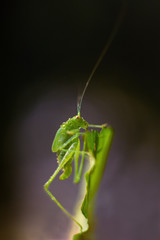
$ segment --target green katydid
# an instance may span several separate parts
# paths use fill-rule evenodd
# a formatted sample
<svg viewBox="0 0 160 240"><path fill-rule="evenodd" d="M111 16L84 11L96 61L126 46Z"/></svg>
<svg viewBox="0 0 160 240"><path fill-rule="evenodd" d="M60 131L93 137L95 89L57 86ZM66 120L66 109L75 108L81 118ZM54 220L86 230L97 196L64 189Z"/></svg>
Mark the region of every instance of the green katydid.
<svg viewBox="0 0 160 240"><path fill-rule="evenodd" d="M89 224L91 221L95 195L98 189L103 173L106 163L107 158L111 145L113 137L113 130L108 124L96 125L90 124L82 118L80 113L82 101L87 88L89 83L107 51L116 33L121 21L120 21L123 15L121 13L107 43L104 48L89 77L77 106L77 115L69 119L61 125L55 136L52 146L52 151L57 152L58 166L53 174L45 184L44 187L45 190L52 200L61 208L63 212L67 214L80 228L81 233L74 236L74 240L83 239L81 237L89 228L84 221L82 218L74 217L67 211L53 195L49 190L49 186L62 169L63 172L58 179L63 180L70 176L72 172L72 163L74 160L75 171L74 182L77 183L80 181L82 173L85 157L89 157L88 158L90 162L90 166L85 175L86 180L85 193L83 199L82 198L81 211L82 216L87 219ZM83 148L81 151L80 144L80 137L84 138L83 139ZM94 130L91 128L100 128L101 131Z"/></svg>
<svg viewBox="0 0 160 240"><path fill-rule="evenodd" d="M57 153L58 167L50 178L44 186L45 190L52 200L56 202L56 203L72 220L78 224L82 232L83 231L81 224L64 208L52 194L49 190L48 191L49 186L60 171L63 170L63 172L60 177L60 180L63 180L69 177L72 171L72 164L73 158L75 163L75 173L74 182L77 183L79 182L81 177L84 161L86 155L90 156L95 159L97 154L101 154L104 159L105 156L106 146L109 150L112 139L113 132L112 128L107 125L109 124L98 125L94 125L88 124L80 115L79 111L78 114L61 125L55 136L52 147L52 151ZM83 148L82 152L80 149L80 141L79 139L81 135L84 139ZM90 126L92 128L102 128L100 135L97 131L89 130ZM105 144L103 146L103 142L101 142L101 147L99 143L103 139L105 143L105 135L108 137L107 142L108 146ZM84 129L86 132L80 132L80 129ZM79 160L81 154L81 161L79 165ZM102 162L101 168L105 164ZM106 158L102 161L106 161ZM95 185L94 188L95 190Z"/></svg>
<svg viewBox="0 0 160 240"><path fill-rule="evenodd" d="M52 145L52 151L57 153L58 164L59 164L57 168L53 174L45 184L44 188L47 193L56 204L80 227L80 231L83 232L83 228L82 224L71 215L59 202L48 189L50 185L59 172L63 169L63 172L59 178L63 180L69 177L72 171L72 162L74 159L75 167L75 171L74 182L77 183L80 181L84 164L85 156L88 156L96 160L96 154L102 154L101 161L102 159L100 171L103 172L104 166L105 161L106 163L106 150L109 151L112 140L113 134L113 130L108 124L96 125L90 124L81 117L80 113L80 109L82 101L83 96L89 81L88 80L82 95L80 103L78 105L78 111L77 115L67 121L62 124L57 132ZM80 137L83 137L84 142L82 152L80 149ZM97 131L92 131L94 130L89 131L89 128L102 128L101 134ZM97 182L93 184L92 189L96 190L96 186L94 186L98 184L98 178ZM83 204L85 209L88 204ZM84 129L86 131L81 132L80 129ZM81 156L81 161L79 165L80 154ZM87 217L85 213L86 212L84 209L84 215ZM107 143L105 143L107 138Z"/></svg>

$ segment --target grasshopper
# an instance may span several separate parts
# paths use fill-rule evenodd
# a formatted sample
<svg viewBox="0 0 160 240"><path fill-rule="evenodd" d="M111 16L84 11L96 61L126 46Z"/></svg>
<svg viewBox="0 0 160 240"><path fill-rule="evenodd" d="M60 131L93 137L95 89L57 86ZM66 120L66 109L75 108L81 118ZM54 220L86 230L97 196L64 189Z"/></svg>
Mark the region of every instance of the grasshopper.
<svg viewBox="0 0 160 240"><path fill-rule="evenodd" d="M98 189L103 172L105 168L107 157L111 146L113 135L113 129L107 124L98 125L90 124L82 118L80 113L82 101L87 88L94 74L98 67L111 44L116 34L121 21L125 11L122 11L109 38L96 63L87 81L82 94L80 100L77 105L77 115L69 119L61 125L57 132L53 141L52 147L52 151L57 153L58 166L57 168L47 182L45 183L44 188L46 192L50 197L62 210L65 213L80 227L81 233L84 233L83 224L69 213L60 203L53 195L49 190L49 187L52 182L59 173L61 171L63 171L59 178L61 180L65 180L71 175L72 171L72 162L74 161L75 174L74 177L74 182L78 183L81 179L85 158L86 156L92 161L90 170L86 173L87 191L83 202L81 207L81 211L85 218L89 220L89 212L93 208L88 206L91 201L93 206L93 200ZM84 139L83 140L83 147L81 148L80 138ZM93 128L100 128L102 131L93 130ZM81 239L76 235L75 240Z"/></svg>

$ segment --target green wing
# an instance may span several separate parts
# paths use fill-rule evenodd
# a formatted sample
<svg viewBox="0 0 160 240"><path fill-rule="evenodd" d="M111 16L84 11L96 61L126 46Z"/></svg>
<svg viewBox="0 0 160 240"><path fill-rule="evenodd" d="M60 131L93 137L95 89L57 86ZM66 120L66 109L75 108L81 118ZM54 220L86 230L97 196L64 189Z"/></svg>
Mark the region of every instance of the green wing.
<svg viewBox="0 0 160 240"><path fill-rule="evenodd" d="M76 210L77 212L75 218L76 216L77 221L79 221L82 226L84 232L74 235L73 240L90 240L94 239L94 235L93 231L94 227L94 219L95 197L100 184L107 161L107 159L112 142L113 137L114 133L112 127L107 127L109 128L103 128L100 133L96 131L87 132L87 146L90 157L89 158L89 165L85 175L85 182L81 183L83 184L80 195L81 196L81 200L78 205ZM77 209L79 208L80 210Z"/></svg>
<svg viewBox="0 0 160 240"><path fill-rule="evenodd" d="M54 140L52 144L52 152L57 152L59 149L63 144L63 143L67 141L69 137L68 136L66 133L66 130L64 128L60 127L56 133Z"/></svg>

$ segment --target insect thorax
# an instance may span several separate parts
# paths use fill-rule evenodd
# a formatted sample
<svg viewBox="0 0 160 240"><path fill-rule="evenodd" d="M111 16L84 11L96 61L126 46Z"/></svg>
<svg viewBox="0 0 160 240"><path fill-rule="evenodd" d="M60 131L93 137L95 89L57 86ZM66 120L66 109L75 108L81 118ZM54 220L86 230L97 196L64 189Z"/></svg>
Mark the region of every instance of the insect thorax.
<svg viewBox="0 0 160 240"><path fill-rule="evenodd" d="M86 129L88 128L88 123L81 117L77 115L72 118L70 118L60 126L63 128L65 128L66 131L69 131L77 129L77 130L81 128Z"/></svg>

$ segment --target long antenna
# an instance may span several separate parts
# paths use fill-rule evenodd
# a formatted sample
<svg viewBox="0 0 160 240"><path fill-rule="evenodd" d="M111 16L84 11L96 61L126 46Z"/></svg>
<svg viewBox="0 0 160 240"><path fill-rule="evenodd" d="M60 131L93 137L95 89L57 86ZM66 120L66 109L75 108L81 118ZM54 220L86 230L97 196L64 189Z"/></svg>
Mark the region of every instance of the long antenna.
<svg viewBox="0 0 160 240"><path fill-rule="evenodd" d="M124 17L126 8L126 4L125 4L124 4L117 19L113 29L106 44L101 53L99 57L90 74L83 91L80 99L77 104L77 112L80 117L80 113L82 101L87 88L93 76L97 69L104 57L112 42L115 37L115 35L116 35L121 24ZM125 1L123 2L125 3Z"/></svg>

